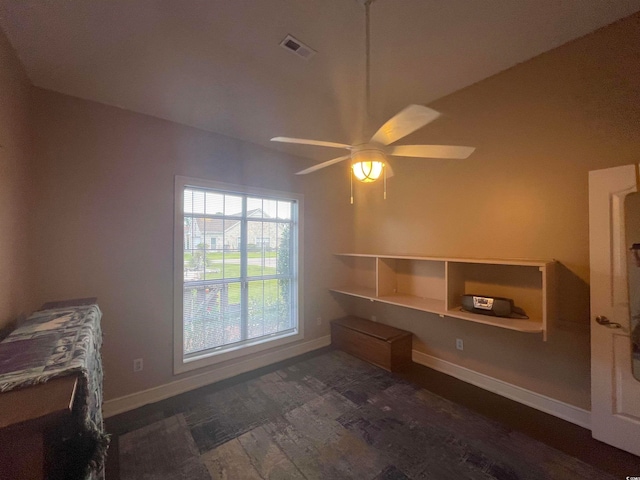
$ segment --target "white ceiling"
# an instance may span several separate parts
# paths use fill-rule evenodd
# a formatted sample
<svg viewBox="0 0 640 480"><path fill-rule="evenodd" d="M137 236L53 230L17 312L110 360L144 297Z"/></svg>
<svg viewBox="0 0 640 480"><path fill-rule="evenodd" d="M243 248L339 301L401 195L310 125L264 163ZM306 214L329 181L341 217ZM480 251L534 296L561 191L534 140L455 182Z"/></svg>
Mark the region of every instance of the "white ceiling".
<svg viewBox="0 0 640 480"><path fill-rule="evenodd" d="M279 134L349 143L358 140L362 129L364 86L364 8L358 0L0 0L0 27L7 34L33 85L193 126L316 159L329 159L336 153L322 148L271 144L268 139ZM425 104L640 10L640 0L378 0L371 6L372 102L373 127L380 124L409 103ZM278 44L289 33L318 51L308 62L282 49Z"/></svg>

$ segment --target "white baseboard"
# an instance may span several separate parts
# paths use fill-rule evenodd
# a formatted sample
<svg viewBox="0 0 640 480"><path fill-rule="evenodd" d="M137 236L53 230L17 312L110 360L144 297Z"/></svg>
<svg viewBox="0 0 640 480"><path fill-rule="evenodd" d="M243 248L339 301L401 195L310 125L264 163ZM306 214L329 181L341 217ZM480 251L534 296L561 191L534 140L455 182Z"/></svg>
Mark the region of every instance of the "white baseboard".
<svg viewBox="0 0 640 480"><path fill-rule="evenodd" d="M331 345L330 335L267 353L250 359L181 379L163 385L103 402L103 416L107 418L152 403L253 370ZM449 375L471 384L583 427L589 429L591 425L590 412L586 410L466 368L421 352L412 350L412 361Z"/></svg>
<svg viewBox="0 0 640 480"><path fill-rule="evenodd" d="M476 386L562 419L591 430L591 415L589 411L523 388L486 375L418 351L412 350L412 358L414 362L444 373Z"/></svg>
<svg viewBox="0 0 640 480"><path fill-rule="evenodd" d="M226 366L209 370L205 372L142 391L103 402L103 416L107 418L152 403L201 387L284 360L330 345L330 336L323 337L270 352Z"/></svg>

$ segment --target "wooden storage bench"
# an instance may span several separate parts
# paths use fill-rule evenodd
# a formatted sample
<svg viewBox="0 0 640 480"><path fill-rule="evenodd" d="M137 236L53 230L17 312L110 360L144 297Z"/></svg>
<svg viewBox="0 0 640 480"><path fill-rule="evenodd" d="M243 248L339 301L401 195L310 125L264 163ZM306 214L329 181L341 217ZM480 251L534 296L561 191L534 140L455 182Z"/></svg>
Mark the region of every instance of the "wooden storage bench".
<svg viewBox="0 0 640 480"><path fill-rule="evenodd" d="M412 345L412 333L385 324L377 323L361 318L353 316L349 316L331 321L331 340L334 347L344 351L389 371L398 371L410 365L412 361L411 357Z"/></svg>

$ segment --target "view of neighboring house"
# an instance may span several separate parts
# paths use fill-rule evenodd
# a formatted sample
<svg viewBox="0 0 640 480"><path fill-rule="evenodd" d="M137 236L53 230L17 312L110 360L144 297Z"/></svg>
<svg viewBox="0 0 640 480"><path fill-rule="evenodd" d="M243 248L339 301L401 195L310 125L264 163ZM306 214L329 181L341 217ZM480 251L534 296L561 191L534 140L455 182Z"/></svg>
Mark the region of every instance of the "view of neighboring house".
<svg viewBox="0 0 640 480"><path fill-rule="evenodd" d="M185 222L184 231L184 240L185 250L195 249L202 244L206 250L235 250L239 248L241 236L240 225L240 219L235 220L199 217L194 214L189 222ZM277 248L278 224L260 221L254 222L248 221L247 242L249 248L253 247L261 249L273 249ZM247 211L247 217L262 220L272 218L260 208Z"/></svg>

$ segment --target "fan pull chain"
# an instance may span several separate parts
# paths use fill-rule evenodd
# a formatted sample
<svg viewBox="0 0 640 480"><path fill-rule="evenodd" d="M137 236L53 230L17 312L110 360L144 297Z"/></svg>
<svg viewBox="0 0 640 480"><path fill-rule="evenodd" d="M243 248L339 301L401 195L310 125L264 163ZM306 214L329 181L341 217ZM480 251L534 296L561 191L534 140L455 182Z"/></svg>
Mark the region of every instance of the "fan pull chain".
<svg viewBox="0 0 640 480"><path fill-rule="evenodd" d="M385 201L387 198L387 168L386 164L387 163L383 164L384 185L384 189L383 198Z"/></svg>
<svg viewBox="0 0 640 480"><path fill-rule="evenodd" d="M353 170L354 169L350 168L350 204L354 205L353 204L354 202L353 191Z"/></svg>

